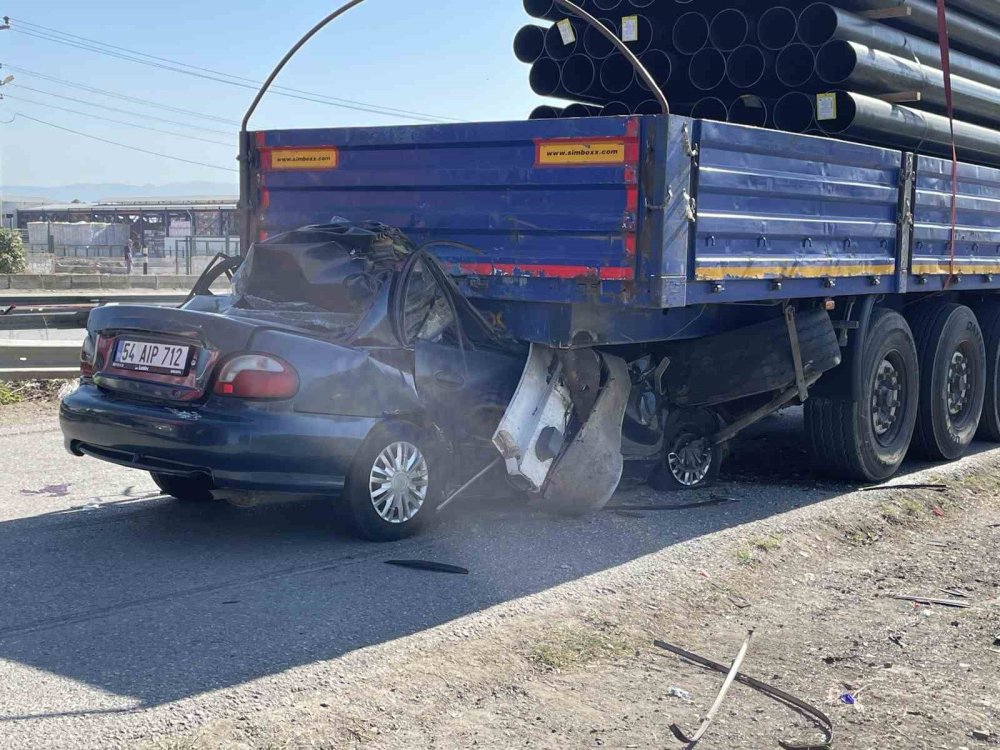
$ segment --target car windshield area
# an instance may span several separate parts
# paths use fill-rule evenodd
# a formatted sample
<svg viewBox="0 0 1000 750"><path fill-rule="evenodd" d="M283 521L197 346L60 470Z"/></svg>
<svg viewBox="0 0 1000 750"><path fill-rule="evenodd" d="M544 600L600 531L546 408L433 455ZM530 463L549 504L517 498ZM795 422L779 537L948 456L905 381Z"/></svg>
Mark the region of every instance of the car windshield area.
<svg viewBox="0 0 1000 750"><path fill-rule="evenodd" d="M402 327L404 343L409 344L417 340L435 343L457 343L458 329L451 300L432 273L425 258L417 259L407 278L407 285L402 298Z"/></svg>

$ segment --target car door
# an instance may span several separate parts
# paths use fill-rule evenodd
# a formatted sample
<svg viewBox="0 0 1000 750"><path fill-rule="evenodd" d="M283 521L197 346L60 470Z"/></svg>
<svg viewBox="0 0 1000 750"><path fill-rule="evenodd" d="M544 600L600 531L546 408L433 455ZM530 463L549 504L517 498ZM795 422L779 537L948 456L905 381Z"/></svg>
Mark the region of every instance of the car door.
<svg viewBox="0 0 1000 750"><path fill-rule="evenodd" d="M464 300L456 299L456 292L431 265L434 261L418 257L402 276L400 328L405 341L414 351L414 369L417 392L436 423L448 431L455 440L489 440L520 379L524 358L518 351L491 344L488 336L480 336L467 319Z"/></svg>

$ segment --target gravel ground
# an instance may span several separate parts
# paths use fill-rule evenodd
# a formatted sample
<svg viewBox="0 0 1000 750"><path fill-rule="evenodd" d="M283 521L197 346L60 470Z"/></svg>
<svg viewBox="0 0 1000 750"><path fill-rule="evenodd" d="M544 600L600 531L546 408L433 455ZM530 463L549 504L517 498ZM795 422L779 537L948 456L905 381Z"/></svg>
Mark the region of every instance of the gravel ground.
<svg viewBox="0 0 1000 750"><path fill-rule="evenodd" d="M911 464L895 483L941 482L947 489L856 491L851 485L816 480L804 467L797 413L771 420L738 444L723 485L682 499L729 501L699 509L597 515L577 521L556 520L503 504L465 503L427 536L388 547L361 544L339 534L321 502L241 511L224 506L189 508L158 497L144 475L63 454L51 412L33 405L0 410L0 595L7 604L0 612L0 748L252 748L681 747L667 728L674 721L691 732L714 697L722 678L651 647L656 637L728 663L751 628L756 632L744 670L824 709L835 722L837 748L974 748L1000 745L1000 573L998 569L1000 456L979 445L973 456L942 468ZM777 740L814 741L820 736L810 722L737 684L701 748L778 748ZM388 558L423 558L464 565L471 575L453 576L386 567ZM957 598L942 588L966 594L969 608L924 607L890 598L898 594ZM678 500L640 488L620 491L615 504L644 505Z"/></svg>

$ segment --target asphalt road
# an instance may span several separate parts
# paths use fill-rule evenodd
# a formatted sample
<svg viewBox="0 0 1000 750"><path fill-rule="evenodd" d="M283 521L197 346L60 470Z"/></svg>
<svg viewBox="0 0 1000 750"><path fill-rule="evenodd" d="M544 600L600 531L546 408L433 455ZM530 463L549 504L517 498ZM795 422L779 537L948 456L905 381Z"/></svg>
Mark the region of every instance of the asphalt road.
<svg viewBox="0 0 1000 750"><path fill-rule="evenodd" d="M393 642L494 606L504 607L524 597L735 526L842 495L851 485L815 479L805 468L799 414L792 412L749 433L736 447L726 482L712 493L736 501L700 509L643 513L640 518L606 512L581 520L553 519L506 502L462 502L426 536L383 547L349 539L337 529L326 502L310 502L241 510L222 503L193 507L159 496L148 475L65 453L53 410L28 424L0 425L0 748L133 747L136 739L279 702L289 686L328 678L340 657L366 647ZM389 558L421 558L466 566L472 574L457 577L385 566ZM620 492L614 503L678 502L678 497L635 488ZM709 499L709 492L680 499Z"/></svg>

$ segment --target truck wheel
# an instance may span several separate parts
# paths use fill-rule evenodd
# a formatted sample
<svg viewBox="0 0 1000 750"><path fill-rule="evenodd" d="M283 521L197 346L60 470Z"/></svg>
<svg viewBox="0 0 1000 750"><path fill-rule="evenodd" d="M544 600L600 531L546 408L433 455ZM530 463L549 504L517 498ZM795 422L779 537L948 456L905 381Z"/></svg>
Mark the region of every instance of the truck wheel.
<svg viewBox="0 0 1000 750"><path fill-rule="evenodd" d="M668 416L664 431L664 458L647 480L650 486L659 491L671 491L695 489L707 486L718 478L724 452L723 446L711 444L710 437L719 431L719 421L712 412L702 409L682 409Z"/></svg>
<svg viewBox="0 0 1000 750"><path fill-rule="evenodd" d="M983 413L977 434L977 438L994 442L1000 442L1000 300L990 299L976 306L975 310L984 338L986 357L986 374Z"/></svg>
<svg viewBox="0 0 1000 750"><path fill-rule="evenodd" d="M341 507L346 522L352 532L371 541L386 542L399 540L417 533L429 519L439 498L442 478L439 463L431 456L432 441L416 426L406 423L385 423L375 428L355 457L347 479Z"/></svg>
<svg viewBox="0 0 1000 750"><path fill-rule="evenodd" d="M986 353L982 332L972 310L962 305L948 303L928 305L917 310L912 318L921 371L920 399L913 448L930 460L954 460L963 455L975 436L983 410L986 382Z"/></svg>
<svg viewBox="0 0 1000 750"><path fill-rule="evenodd" d="M873 311L861 358L861 391L858 399L818 397L809 398L804 406L807 441L817 469L842 477L868 482L882 481L897 471L908 450L916 421L919 386L917 353L912 333L905 319L895 311L879 308Z"/></svg>
<svg viewBox="0 0 1000 750"><path fill-rule="evenodd" d="M213 484L206 478L198 478L184 477L155 473L151 473L152 480L164 493L184 502L207 502L214 499L212 494Z"/></svg>

